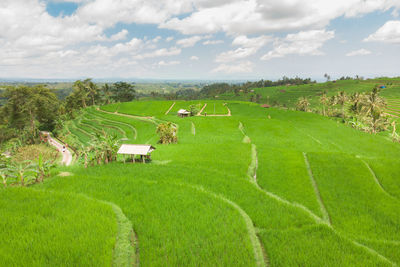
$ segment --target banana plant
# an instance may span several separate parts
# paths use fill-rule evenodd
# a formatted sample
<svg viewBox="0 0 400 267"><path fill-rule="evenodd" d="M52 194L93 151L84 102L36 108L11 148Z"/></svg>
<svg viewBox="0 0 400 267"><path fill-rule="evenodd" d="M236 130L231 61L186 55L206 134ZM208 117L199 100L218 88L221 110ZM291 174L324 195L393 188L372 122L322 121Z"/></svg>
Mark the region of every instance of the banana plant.
<svg viewBox="0 0 400 267"><path fill-rule="evenodd" d="M55 167L55 165L53 162L44 160L42 154L39 154L39 156L36 162L32 163L32 166L35 170L36 177L35 182L37 182L38 183L43 181L45 176L46 177L49 176L50 172L51 169Z"/></svg>
<svg viewBox="0 0 400 267"><path fill-rule="evenodd" d="M7 168L1 168L0 171L0 176L2 180L2 182L5 188L6 186L7 188L7 180L9 176L9 173Z"/></svg>
<svg viewBox="0 0 400 267"><path fill-rule="evenodd" d="M25 186L35 181L37 173L30 161L25 161L21 163L15 163L9 166L8 169L10 172L10 176L8 177L14 178L14 183L23 186Z"/></svg>

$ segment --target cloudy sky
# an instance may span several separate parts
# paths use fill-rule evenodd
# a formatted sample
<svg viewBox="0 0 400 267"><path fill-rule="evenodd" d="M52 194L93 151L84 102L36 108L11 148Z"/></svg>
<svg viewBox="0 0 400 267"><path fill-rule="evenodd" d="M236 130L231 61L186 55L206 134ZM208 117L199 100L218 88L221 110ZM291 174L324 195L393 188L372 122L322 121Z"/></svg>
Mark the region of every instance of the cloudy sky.
<svg viewBox="0 0 400 267"><path fill-rule="evenodd" d="M274 79L284 76L297 76L321 79L326 72L334 78L344 75L373 77L380 76L400 76L400 0L184 0L0 0L0 78L148 78L171 79Z"/></svg>

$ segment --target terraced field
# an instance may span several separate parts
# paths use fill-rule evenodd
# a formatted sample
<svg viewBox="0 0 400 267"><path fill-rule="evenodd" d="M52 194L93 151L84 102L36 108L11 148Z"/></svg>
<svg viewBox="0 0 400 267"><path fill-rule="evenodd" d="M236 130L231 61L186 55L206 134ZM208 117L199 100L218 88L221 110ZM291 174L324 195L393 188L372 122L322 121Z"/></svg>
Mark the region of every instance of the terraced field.
<svg viewBox="0 0 400 267"><path fill-rule="evenodd" d="M315 114L285 110L263 109L259 105L242 102L205 100L188 102L178 101L156 101L127 103L86 110L83 116L67 125L72 134L85 144L93 133L103 130L113 132L128 143L150 143L156 146L151 164L125 164L121 162L85 169L78 165L59 169L74 174L67 177L54 177L29 190L73 195L78 194L117 205L130 222L135 236L135 264L145 266L395 266L400 264L400 175L400 145L392 142L383 136L364 133ZM156 126L160 121L171 121L178 125L178 144L157 145ZM176 116L176 111L191 104L203 105L207 103L206 114L212 114L216 104L216 114L226 114L229 107L232 116L199 116L180 118ZM71 257L77 252L69 251Z"/></svg>
<svg viewBox="0 0 400 267"><path fill-rule="evenodd" d="M386 112L394 117L400 117L400 99L392 98L387 98L387 105Z"/></svg>

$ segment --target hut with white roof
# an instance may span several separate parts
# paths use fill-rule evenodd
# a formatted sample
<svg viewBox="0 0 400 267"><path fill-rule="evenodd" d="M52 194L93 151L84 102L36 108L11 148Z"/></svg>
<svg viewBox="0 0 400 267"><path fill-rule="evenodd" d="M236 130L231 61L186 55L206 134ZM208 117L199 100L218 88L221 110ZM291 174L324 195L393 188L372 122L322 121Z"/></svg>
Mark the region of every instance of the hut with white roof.
<svg viewBox="0 0 400 267"><path fill-rule="evenodd" d="M145 159L150 159L151 153L156 148L151 145L135 144L122 144L117 153L120 154L124 155L124 162L125 160L125 155L129 155L133 157L132 158L133 162L135 162L135 155L139 155L141 160L145 163Z"/></svg>
<svg viewBox="0 0 400 267"><path fill-rule="evenodd" d="M190 112L184 109L180 109L177 114L178 114L179 117L188 117L190 114Z"/></svg>

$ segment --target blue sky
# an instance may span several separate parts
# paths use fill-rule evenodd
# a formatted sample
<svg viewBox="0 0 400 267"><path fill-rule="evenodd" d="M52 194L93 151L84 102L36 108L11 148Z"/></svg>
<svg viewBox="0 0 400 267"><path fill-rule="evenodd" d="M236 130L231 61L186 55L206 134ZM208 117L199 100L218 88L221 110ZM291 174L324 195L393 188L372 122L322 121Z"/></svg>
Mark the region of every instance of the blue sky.
<svg viewBox="0 0 400 267"><path fill-rule="evenodd" d="M388 76L399 76L400 58L400 35L399 0L342 0L332 1L286 0L275 1L265 0L117 0L73 0L69 1L51 0L3 0L0 10L2 21L0 25L0 78L41 78L74 79L87 77L98 78L203 79L276 79L286 75L322 79L325 72L334 77L359 75L367 77Z"/></svg>

